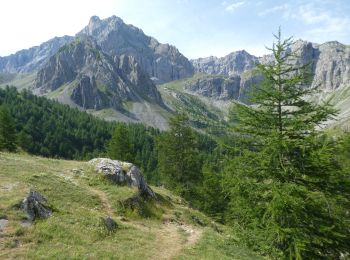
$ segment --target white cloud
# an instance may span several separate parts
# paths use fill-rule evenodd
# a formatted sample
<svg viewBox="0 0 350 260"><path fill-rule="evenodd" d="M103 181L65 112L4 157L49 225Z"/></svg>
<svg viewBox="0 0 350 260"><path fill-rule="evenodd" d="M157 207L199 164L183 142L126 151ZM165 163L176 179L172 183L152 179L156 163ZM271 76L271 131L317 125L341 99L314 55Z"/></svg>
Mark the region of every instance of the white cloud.
<svg viewBox="0 0 350 260"><path fill-rule="evenodd" d="M233 12L234 11L245 4L245 2L243 1L239 1L241 2L236 2L226 6L225 10L229 12Z"/></svg>
<svg viewBox="0 0 350 260"><path fill-rule="evenodd" d="M330 10L328 10L323 7L317 6L313 3L309 3L311 4L302 5L294 9L295 10L289 8L285 10L283 17L288 20L292 19L299 21L303 23L305 27L300 33L301 36L320 43L329 40L330 38L341 41L346 38L350 33L350 18L346 16L339 13L335 13Z"/></svg>
<svg viewBox="0 0 350 260"><path fill-rule="evenodd" d="M258 16L262 16L260 17L266 16L273 13L280 11L283 12L287 10L288 9L288 5L287 4L283 4L283 5L274 6L270 8L268 8L258 13Z"/></svg>

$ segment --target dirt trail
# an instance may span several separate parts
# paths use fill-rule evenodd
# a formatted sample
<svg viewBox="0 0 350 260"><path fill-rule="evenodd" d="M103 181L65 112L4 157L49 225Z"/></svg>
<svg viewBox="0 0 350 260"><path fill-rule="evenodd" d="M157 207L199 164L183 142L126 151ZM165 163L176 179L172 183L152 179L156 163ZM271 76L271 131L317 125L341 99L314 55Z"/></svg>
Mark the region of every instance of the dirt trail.
<svg viewBox="0 0 350 260"><path fill-rule="evenodd" d="M98 196L101 202L103 209L107 214L107 215L112 217L114 215L112 207L108 200L106 193L100 190L89 187L89 190L94 194Z"/></svg>
<svg viewBox="0 0 350 260"><path fill-rule="evenodd" d="M161 229L157 232L156 241L157 246L159 249L157 254L151 258L155 260L162 259L172 259L181 253L182 250L190 247L199 241L202 235L202 230L196 229L190 226L184 224L180 224L173 222L167 222L162 225Z"/></svg>
<svg viewBox="0 0 350 260"><path fill-rule="evenodd" d="M169 222L167 221L158 228L152 227L151 229L156 235L156 239L155 244L158 250L154 250L158 253L154 255L150 258L156 260L163 259L172 259L181 253L181 251L192 246L198 242L202 235L202 230L193 227L188 225L174 222ZM88 187L91 192L98 196L103 206L103 210L110 216L118 217L114 215L112 207L108 200L106 193L100 190ZM142 223L132 222L127 223L143 231L149 231L150 227Z"/></svg>

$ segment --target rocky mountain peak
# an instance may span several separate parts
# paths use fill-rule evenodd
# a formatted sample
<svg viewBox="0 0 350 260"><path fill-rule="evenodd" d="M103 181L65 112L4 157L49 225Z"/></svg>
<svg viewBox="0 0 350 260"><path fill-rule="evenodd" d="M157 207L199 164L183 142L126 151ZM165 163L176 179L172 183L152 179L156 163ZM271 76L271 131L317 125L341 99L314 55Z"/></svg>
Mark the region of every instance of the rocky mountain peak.
<svg viewBox="0 0 350 260"><path fill-rule="evenodd" d="M97 38L97 39L102 36L107 37L112 31L116 31L120 28L118 27L125 25L122 19L116 16L113 16L102 20L97 16L92 16L89 21L88 25L81 31L76 36L87 35Z"/></svg>
<svg viewBox="0 0 350 260"><path fill-rule="evenodd" d="M202 58L196 59L191 61L194 67L197 72L209 74L214 75L230 75L228 76L240 75L245 72L252 69L256 64L258 62L258 58L250 54L244 50L233 52L223 57L219 58L212 56L206 58Z"/></svg>
<svg viewBox="0 0 350 260"><path fill-rule="evenodd" d="M111 56L129 55L135 57L141 67L150 77L155 79L159 82L165 82L191 76L193 73L193 68L190 62L175 47L168 44L161 44L155 39L144 34L142 30L134 26L125 24L119 17L114 16L101 20L97 17L92 17L88 25L81 31L76 36L87 35L93 37L101 47L104 52Z"/></svg>
<svg viewBox="0 0 350 260"><path fill-rule="evenodd" d="M62 47L38 73L35 83L35 91L42 94L47 92L54 91L58 88L64 85L70 85L70 90L62 95L67 97L76 104L84 108L91 109L99 109L111 107L117 109L122 109L124 101L137 101L143 98L147 98L158 104L163 105L162 100L155 86L148 76L144 74L133 57L113 58L106 54L102 50L95 40L91 36L82 35L73 42ZM69 102L65 99L64 102Z"/></svg>

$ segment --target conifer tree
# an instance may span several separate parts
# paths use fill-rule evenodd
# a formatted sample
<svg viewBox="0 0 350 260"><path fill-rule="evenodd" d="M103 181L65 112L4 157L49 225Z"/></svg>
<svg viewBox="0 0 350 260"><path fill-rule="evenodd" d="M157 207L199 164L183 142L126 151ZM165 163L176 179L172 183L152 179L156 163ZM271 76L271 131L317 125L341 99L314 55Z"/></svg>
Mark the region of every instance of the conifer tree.
<svg viewBox="0 0 350 260"><path fill-rule="evenodd" d="M134 158L132 155L132 147L130 139L130 134L125 124L117 124L113 132L112 137L108 144L107 149L108 156L112 159L113 159L130 162L134 162Z"/></svg>
<svg viewBox="0 0 350 260"><path fill-rule="evenodd" d="M186 198L189 198L193 195L196 184L200 178L201 172L199 161L199 156L194 137L193 131L190 126L188 117L184 113L179 113L170 119L170 131L159 137L157 141L158 153L158 170L165 181L167 186Z"/></svg>
<svg viewBox="0 0 350 260"><path fill-rule="evenodd" d="M0 150L6 150L11 152L15 152L16 150L16 131L14 122L7 108L3 105L1 106L0 107Z"/></svg>
<svg viewBox="0 0 350 260"><path fill-rule="evenodd" d="M306 97L315 90L310 88L310 70L308 65L296 65L296 54L290 51L293 43L291 38L282 40L280 31L276 36L276 42L272 48L274 63L257 65L258 72L265 78L261 85L254 88L251 101L255 106L237 104L233 110L237 123L235 135L240 139L236 148L236 157L232 159L226 170L225 183L226 191L230 197L228 220L242 228L241 237L248 245L275 258L286 259L320 259L324 258L337 259L350 248L349 217L348 213L350 193L349 188L349 177L335 157L336 143L323 135L320 128L336 112L327 104L318 105L308 101Z"/></svg>

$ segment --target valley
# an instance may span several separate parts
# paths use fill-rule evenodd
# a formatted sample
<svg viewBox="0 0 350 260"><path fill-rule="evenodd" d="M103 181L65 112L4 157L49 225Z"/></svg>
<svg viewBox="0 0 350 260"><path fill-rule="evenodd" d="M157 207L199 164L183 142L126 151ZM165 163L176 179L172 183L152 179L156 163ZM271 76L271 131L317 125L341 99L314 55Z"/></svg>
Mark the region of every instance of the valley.
<svg viewBox="0 0 350 260"><path fill-rule="evenodd" d="M350 46L346 44L349 24L347 5L317 3L324 8L321 12L313 1L306 5L287 1L284 5L272 6L272 2L236 1L207 1L195 4L191 1L148 1L142 12L143 1L114 1L105 19L84 10L92 3L84 1L84 8L74 9L76 2L56 5L48 11L65 7L63 20L46 17L26 32L15 36L25 43L32 30L48 36L41 27L47 19L47 30L57 32L48 21L54 21L71 35L56 36L40 44L0 58L0 259L305 259L348 259L350 251ZM265 52L260 49L269 38L262 33L273 25L280 24L303 39L285 36L281 27L271 36L273 40ZM116 15L132 6L124 20ZM180 35L176 44L182 51L167 42ZM167 17L153 11L158 8L167 13ZM140 29L127 21L140 21ZM104 7L102 3L93 6L93 10ZM67 19L74 10L74 20ZM176 6L182 10L176 16Z"/></svg>

